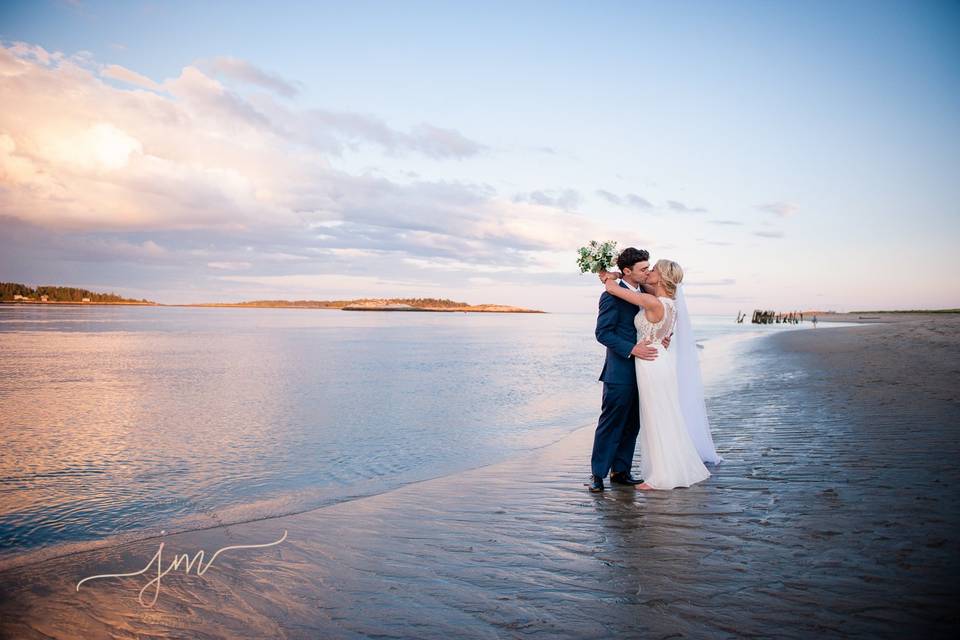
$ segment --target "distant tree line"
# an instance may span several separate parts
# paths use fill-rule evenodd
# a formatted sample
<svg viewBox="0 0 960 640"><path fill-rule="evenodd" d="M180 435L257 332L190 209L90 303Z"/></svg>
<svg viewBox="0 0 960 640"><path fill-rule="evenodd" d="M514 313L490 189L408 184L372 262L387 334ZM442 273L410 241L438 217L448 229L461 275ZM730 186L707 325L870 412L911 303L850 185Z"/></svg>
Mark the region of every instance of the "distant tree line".
<svg viewBox="0 0 960 640"><path fill-rule="evenodd" d="M142 302L147 303L152 302L145 299L138 300L124 298L113 293L98 293L83 289L70 287L48 286L39 286L35 289L19 283L0 282L0 301L13 301L15 296L18 295L38 300L44 295L48 297L48 301L65 302L82 302L83 298L88 298L90 302Z"/></svg>
<svg viewBox="0 0 960 640"><path fill-rule="evenodd" d="M403 298L399 299L391 299L390 303L405 304L415 307L448 308L470 306L465 303L453 301L448 299L424 298Z"/></svg>

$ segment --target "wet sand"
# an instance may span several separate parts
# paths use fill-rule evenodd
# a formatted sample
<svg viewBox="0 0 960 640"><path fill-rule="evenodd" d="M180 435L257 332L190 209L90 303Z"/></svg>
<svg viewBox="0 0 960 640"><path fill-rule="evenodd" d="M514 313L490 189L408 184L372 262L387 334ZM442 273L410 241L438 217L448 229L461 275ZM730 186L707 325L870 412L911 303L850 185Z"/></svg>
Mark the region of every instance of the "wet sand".
<svg viewBox="0 0 960 640"><path fill-rule="evenodd" d="M148 609L137 603L137 593L151 577L94 580L75 590L77 580L90 575L137 571L158 551L159 539L87 552L0 574L0 636L14 638L254 638L737 637L944 637L956 626L960 476L960 319L940 318L873 326L787 332L751 342L747 385L708 402L719 448L727 459L706 482L687 490L646 493L620 487L595 496L584 489L593 427L588 425L560 442L502 463L301 514L164 537L164 569L176 553L212 552L225 545L270 543L287 531L287 540L272 548L225 551L203 577L176 571L164 577L156 606Z"/></svg>
<svg viewBox="0 0 960 640"><path fill-rule="evenodd" d="M960 317L960 313L932 313L919 311L917 312L874 312L838 313L816 314L818 321L823 322L852 322L860 324L872 324L881 323L890 324L911 323L930 324L945 323L949 324L956 322ZM813 316L808 316L804 319L808 324Z"/></svg>

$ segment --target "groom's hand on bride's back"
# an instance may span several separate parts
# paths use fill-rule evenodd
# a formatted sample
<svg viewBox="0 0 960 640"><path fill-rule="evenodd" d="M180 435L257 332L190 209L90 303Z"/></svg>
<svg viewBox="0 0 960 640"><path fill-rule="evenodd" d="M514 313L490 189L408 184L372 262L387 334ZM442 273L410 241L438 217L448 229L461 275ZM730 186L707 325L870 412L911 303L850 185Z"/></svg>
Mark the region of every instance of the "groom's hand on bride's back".
<svg viewBox="0 0 960 640"><path fill-rule="evenodd" d="M658 352L656 348L650 346L650 340L645 340L636 344L631 351L631 355L642 360L654 360L658 356Z"/></svg>
<svg viewBox="0 0 960 640"><path fill-rule="evenodd" d="M662 343L665 349L669 348L669 345L673 334L670 334L670 335L663 338Z"/></svg>

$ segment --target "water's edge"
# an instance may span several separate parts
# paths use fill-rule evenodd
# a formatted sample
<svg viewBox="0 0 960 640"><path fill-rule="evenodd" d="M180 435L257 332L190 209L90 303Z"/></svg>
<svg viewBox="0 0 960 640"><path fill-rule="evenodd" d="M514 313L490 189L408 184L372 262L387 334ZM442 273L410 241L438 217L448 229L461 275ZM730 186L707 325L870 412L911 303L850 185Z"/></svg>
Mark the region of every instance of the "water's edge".
<svg viewBox="0 0 960 640"><path fill-rule="evenodd" d="M332 506L390 493L406 487L489 467L553 446L573 436L580 430L595 427L592 423L575 425L555 439L521 451L516 451L505 457L457 470L399 482L379 490L353 493L306 508L262 515L245 519L229 520L208 526L189 526L177 529L176 523L159 534L144 531L123 533L92 541L68 542L11 554L7 557L0 556L0 573L41 565L48 562L85 553L169 536L228 527L298 515L328 508ZM252 508L257 501L243 507Z"/></svg>
<svg viewBox="0 0 960 640"><path fill-rule="evenodd" d="M278 512L262 513L253 517L218 518L216 524L202 525L196 521L202 519L202 514L194 514L174 521L160 533L152 530L144 530L121 533L94 540L58 543L48 546L0 555L0 573L41 565L45 563L98 550L108 549L167 536L241 525L317 511L336 505L390 493L406 487L497 465L508 461L557 444L572 437L581 430L596 427L592 422L572 425L558 425L554 428L562 431L556 437L537 445L518 451L509 452L506 456L463 468L400 481L378 489L359 491L354 488L348 488L348 494L329 498L305 508L298 508ZM803 327L789 327L773 333L758 332L734 336L724 336L705 341L707 346L724 342L726 338L734 338L741 344L771 337L786 332L810 329ZM853 323L827 323L824 328L838 329L869 325ZM242 510L256 510L256 505L272 503L273 498L244 504ZM585 479L589 472L586 458L584 468Z"/></svg>

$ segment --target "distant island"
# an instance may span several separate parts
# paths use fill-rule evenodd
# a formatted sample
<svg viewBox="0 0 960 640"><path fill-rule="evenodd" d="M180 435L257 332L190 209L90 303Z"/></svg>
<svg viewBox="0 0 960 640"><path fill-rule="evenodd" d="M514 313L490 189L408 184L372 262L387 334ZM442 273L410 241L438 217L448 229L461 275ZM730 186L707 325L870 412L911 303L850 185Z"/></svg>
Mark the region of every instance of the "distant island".
<svg viewBox="0 0 960 640"><path fill-rule="evenodd" d="M34 288L18 283L0 283L0 303L25 304L104 304L188 307L237 307L334 309L350 311L433 312L516 313L545 313L542 311L504 305L489 304L473 305L446 299L428 298L353 299L349 300L261 300L230 303L163 304L144 299L138 300L124 298L113 293L98 293L79 288L52 286L39 286Z"/></svg>
<svg viewBox="0 0 960 640"><path fill-rule="evenodd" d="M115 304L156 305L157 303L144 299L139 300L124 298L113 293L98 293L79 288L55 286L39 286L34 288L18 283L0 282L0 302L6 303L87 304Z"/></svg>
<svg viewBox="0 0 960 640"><path fill-rule="evenodd" d="M504 305L488 304L472 305L447 299L427 298L404 298L374 299L364 298L360 299L327 301L317 300L264 300L233 303L206 303L174 306L207 307L253 307L276 308L305 308L336 309L348 311L424 312L464 312L487 313L546 313L542 311Z"/></svg>

